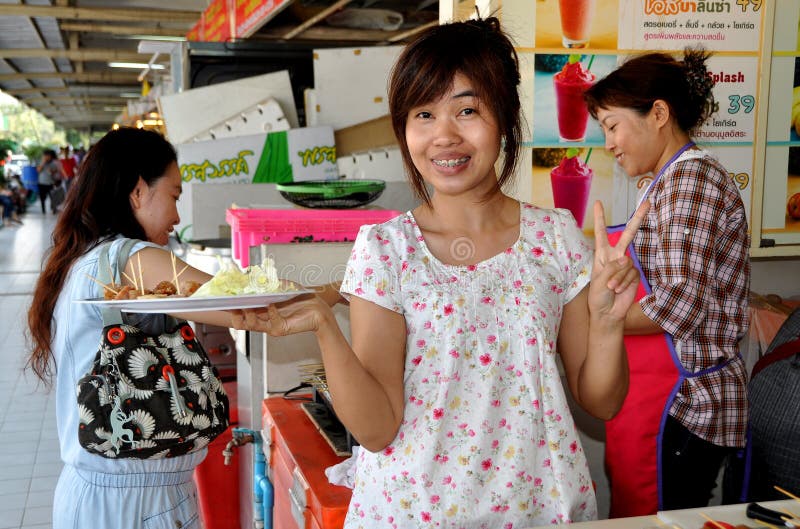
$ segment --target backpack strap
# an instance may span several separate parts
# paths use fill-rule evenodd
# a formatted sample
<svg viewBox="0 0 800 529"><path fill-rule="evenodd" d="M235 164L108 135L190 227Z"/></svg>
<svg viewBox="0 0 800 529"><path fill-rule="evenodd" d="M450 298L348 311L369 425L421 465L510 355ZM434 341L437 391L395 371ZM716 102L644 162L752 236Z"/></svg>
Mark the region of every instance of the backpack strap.
<svg viewBox="0 0 800 529"><path fill-rule="evenodd" d="M121 245L117 254L116 267L110 267L110 256L111 246L113 242L108 244L100 253L99 260L99 278L104 284L111 283L121 284L121 274L130 258L131 252L135 245L143 241L136 239L126 239ZM126 323L119 309L109 308L102 309L104 326ZM181 322L171 316L165 314L163 323L160 327L169 328L174 328ZM113 274L113 278L109 277L109 272Z"/></svg>
<svg viewBox="0 0 800 529"><path fill-rule="evenodd" d="M136 239L127 239L121 246L117 254L117 262L116 271L118 280L121 276L121 272L124 271L126 265L130 257L131 251L136 244L143 241Z"/></svg>
<svg viewBox="0 0 800 529"><path fill-rule="evenodd" d="M112 283L117 284L121 284L121 272L124 268L129 257L131 249L140 241L137 239L126 239L122 244L117 254L116 267L110 266L110 252L114 241L107 243L103 249L101 249L98 261L98 278L102 283L107 284ZM110 307L101 309L104 327L105 326L123 323L123 318L120 310Z"/></svg>
<svg viewBox="0 0 800 529"><path fill-rule="evenodd" d="M124 269L130 254L131 250L136 243L141 242L137 239L126 239L120 247L117 257L116 269L110 266L110 251L114 241L108 242L100 252L98 263L98 279L105 284L112 283L120 283L120 271Z"/></svg>

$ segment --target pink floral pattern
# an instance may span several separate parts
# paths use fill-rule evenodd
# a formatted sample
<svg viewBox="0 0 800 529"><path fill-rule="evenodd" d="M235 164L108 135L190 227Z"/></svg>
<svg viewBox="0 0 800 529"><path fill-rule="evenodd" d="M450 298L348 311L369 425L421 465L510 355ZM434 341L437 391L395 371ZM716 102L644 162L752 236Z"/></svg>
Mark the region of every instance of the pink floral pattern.
<svg viewBox="0 0 800 529"><path fill-rule="evenodd" d="M356 471L356 483L345 526L350 529L397 528L523 528L536 525L583 521L596 518L596 503L586 460L568 405L556 361L556 343L563 306L578 293L590 280L592 249L571 216L563 210L546 210L522 203L520 237L511 248L473 266L444 265L430 253L411 212L383 224L362 227L349 262L341 290L405 315L408 333L404 376L406 404L403 421L395 440L379 453L361 450Z"/></svg>

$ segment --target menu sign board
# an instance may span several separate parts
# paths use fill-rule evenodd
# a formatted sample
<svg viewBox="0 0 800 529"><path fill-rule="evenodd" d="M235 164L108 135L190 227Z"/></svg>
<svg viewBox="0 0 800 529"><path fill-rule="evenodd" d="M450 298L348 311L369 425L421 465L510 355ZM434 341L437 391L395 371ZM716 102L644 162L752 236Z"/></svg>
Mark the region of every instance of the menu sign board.
<svg viewBox="0 0 800 529"><path fill-rule="evenodd" d="M532 149L532 201L546 207L567 207L588 232L593 229L592 215L585 213L593 201L600 200L606 205L607 223L625 223L653 175L627 175L605 149L605 137L582 103L582 92L634 55L651 51L661 51L680 57L686 47L703 48L713 53L707 64L715 83L713 91L715 102L711 114L695 133L696 143L719 158L736 184L748 209L752 194L761 51L765 8L759 0L536 0L504 0L500 11L503 22L522 45L518 49L522 58L523 102L531 132L525 146ZM532 20L533 30L521 27L520 20ZM562 177L564 171L572 171L574 178L569 180Z"/></svg>
<svg viewBox="0 0 800 529"><path fill-rule="evenodd" d="M732 143L744 142L753 143L755 136L755 124L756 90L758 83L758 57L712 56L707 63L710 74L715 82L713 92L715 100L714 112L695 134L695 140L704 143L717 143L721 142Z"/></svg>
<svg viewBox="0 0 800 529"><path fill-rule="evenodd" d="M767 138L764 174L762 245L800 244L800 32L797 27L800 22L800 4L795 0L776 0L776 11L769 87Z"/></svg>
<svg viewBox="0 0 800 529"><path fill-rule="evenodd" d="M202 40L203 30L203 25L202 14L200 19L189 31L186 35L186 39L191 42L197 42Z"/></svg>
<svg viewBox="0 0 800 529"><path fill-rule="evenodd" d="M529 2L535 11L535 47L540 50L553 50L569 48L589 48L597 50L618 50L618 28L621 4L619 0L595 0L572 2L561 2L557 0L544 0L546 1Z"/></svg>
<svg viewBox="0 0 800 529"><path fill-rule="evenodd" d="M290 3L290 0L233 0L233 8L235 24L235 34L236 38L245 38L251 35L277 14Z"/></svg>
<svg viewBox="0 0 800 529"><path fill-rule="evenodd" d="M231 39L232 33L230 12L229 7L229 0L213 0L201 15L199 20L190 30L186 36L187 40L192 41L217 42L223 42Z"/></svg>
<svg viewBox="0 0 800 529"><path fill-rule="evenodd" d="M718 51L759 51L761 28L762 0L620 0L619 37L618 48L623 49L652 50L657 49L679 50L688 45L703 44L706 48Z"/></svg>
<svg viewBox="0 0 800 529"><path fill-rule="evenodd" d="M203 14L204 24L204 41L223 42L230 40L231 36L231 20L228 0L213 0L206 10Z"/></svg>
<svg viewBox="0 0 800 529"><path fill-rule="evenodd" d="M186 35L187 40L194 41L221 42L249 37L273 17L290 4L292 0L213 0L202 14L200 19Z"/></svg>

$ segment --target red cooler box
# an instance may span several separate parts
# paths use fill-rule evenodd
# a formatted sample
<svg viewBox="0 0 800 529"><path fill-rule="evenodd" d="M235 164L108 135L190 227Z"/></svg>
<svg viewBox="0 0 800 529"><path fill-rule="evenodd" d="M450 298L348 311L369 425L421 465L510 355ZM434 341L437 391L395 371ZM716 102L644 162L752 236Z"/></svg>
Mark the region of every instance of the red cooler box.
<svg viewBox="0 0 800 529"><path fill-rule="evenodd" d="M238 412L236 386L236 381L223 383L229 399L230 409L230 425L227 430L208 445L208 454L206 458L195 470L194 477L198 492L198 501L204 529L240 529L239 512L239 462L241 458L236 455L232 458L230 465L224 465L223 450L232 438L232 429L238 425Z"/></svg>

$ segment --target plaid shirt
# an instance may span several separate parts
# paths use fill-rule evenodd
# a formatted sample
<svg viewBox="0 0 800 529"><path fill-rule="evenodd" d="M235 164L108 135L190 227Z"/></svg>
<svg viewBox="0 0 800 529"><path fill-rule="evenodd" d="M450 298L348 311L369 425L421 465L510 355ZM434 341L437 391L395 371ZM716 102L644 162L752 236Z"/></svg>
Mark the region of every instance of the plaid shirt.
<svg viewBox="0 0 800 529"><path fill-rule="evenodd" d="M639 301L644 314L672 335L683 367L690 372L698 372L731 360L725 368L684 380L669 413L696 435L717 445L744 447L747 422L746 369L738 353L738 342L748 328L748 301L750 277L749 238L745 209L737 189L724 168L706 151L689 149L668 167L647 195L652 207L634 239L634 245L652 293Z"/></svg>

